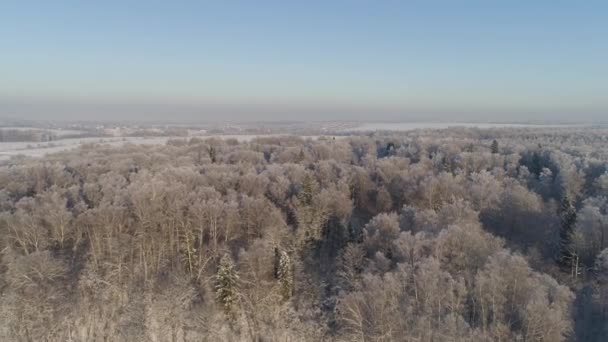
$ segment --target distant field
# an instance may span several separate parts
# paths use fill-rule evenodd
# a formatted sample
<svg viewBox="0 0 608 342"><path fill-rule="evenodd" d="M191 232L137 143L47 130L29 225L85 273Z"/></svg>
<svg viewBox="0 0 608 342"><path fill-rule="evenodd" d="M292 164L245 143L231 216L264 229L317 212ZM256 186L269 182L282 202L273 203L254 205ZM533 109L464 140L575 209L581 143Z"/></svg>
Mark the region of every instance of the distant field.
<svg viewBox="0 0 608 342"><path fill-rule="evenodd" d="M60 139L49 142L0 142L0 161L9 160L11 157L21 155L29 157L41 157L47 154L60 152L76 148L84 144L101 144L115 146L120 146L129 143L143 145L164 144L171 139L185 139L185 137L176 137L169 136L165 137L104 137L74 138ZM205 138L234 139L240 142L246 142L258 137L278 137L287 135L285 134L269 134L267 135L219 135L197 136L197 138L207 139ZM319 136L306 136L306 138L316 139Z"/></svg>
<svg viewBox="0 0 608 342"><path fill-rule="evenodd" d="M125 136L107 137L61 138L65 136L82 133L81 131L71 130L51 129L50 131L56 135L59 139L47 142L0 142L0 161L7 160L14 156L21 155L29 157L41 157L50 153L55 153L79 147L80 145L93 143L106 144L114 146L120 146L127 143L138 144L164 144L171 139L184 139L184 136L140 137L129 137ZM460 123L438 122L370 122L368 123L346 123L338 125L334 124L329 130L326 126L323 131L349 132L388 131L407 131L419 129L443 129L454 127L499 128L541 128L583 126L578 125L538 124L498 123ZM221 134L197 135L191 137L206 138L235 139L241 142L249 141L257 137L277 137L291 134ZM38 130L32 127L3 127L3 129ZM304 137L316 139L318 134Z"/></svg>
<svg viewBox="0 0 608 342"><path fill-rule="evenodd" d="M33 127L13 127L10 126L6 127L0 127L0 129L4 130L27 131L38 131L47 132L51 133L57 137L70 136L78 135L84 133L84 132L79 130L65 129L49 129Z"/></svg>
<svg viewBox="0 0 608 342"><path fill-rule="evenodd" d="M92 137L90 138L71 138L39 143L31 142L18 142L0 143L0 160L8 160L13 156L22 155L30 157L41 157L47 154L59 152L75 148L84 144L97 143L108 144L118 146L128 143L143 144L164 144L170 137L156 137L152 138L134 137L112 137L106 138Z"/></svg>

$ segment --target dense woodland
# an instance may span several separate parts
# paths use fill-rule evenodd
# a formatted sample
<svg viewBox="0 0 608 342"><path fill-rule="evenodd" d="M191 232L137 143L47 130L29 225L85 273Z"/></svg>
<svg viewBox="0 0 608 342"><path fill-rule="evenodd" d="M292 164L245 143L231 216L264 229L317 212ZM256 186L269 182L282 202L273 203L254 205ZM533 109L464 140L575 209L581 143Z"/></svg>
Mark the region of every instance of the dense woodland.
<svg viewBox="0 0 608 342"><path fill-rule="evenodd" d="M0 168L0 341L564 341L605 341L608 334L608 130L599 128L477 129L461 128L311 139L292 137L257 138L249 142L197 138L169 141L166 145L110 147L96 144L39 159L15 158Z"/></svg>

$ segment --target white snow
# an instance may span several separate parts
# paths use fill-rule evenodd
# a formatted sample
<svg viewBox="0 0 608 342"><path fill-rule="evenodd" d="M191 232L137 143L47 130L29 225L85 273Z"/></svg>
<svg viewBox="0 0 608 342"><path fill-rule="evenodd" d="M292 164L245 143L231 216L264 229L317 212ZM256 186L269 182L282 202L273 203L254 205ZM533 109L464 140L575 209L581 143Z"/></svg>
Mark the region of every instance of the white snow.
<svg viewBox="0 0 608 342"><path fill-rule="evenodd" d="M13 156L21 155L29 157L41 157L48 154L60 152L73 149L85 144L94 143L118 147L128 143L152 145L156 144L161 145L172 139L189 139L192 137L171 136L166 137L105 137L77 138L61 139L49 142L42 142L38 143L30 142L0 142L0 161L9 159ZM240 142L247 142L259 137L269 137L288 136L284 134L271 134L267 135L214 135L198 136L195 138L206 139L212 138L223 139L235 139ZM319 136L304 136L303 138L317 139Z"/></svg>

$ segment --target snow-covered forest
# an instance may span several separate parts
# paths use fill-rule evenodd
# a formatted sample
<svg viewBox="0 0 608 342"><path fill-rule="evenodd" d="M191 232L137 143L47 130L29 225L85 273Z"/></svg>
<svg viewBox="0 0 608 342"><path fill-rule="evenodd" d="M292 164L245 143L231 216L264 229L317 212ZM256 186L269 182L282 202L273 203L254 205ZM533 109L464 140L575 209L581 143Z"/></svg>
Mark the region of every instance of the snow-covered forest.
<svg viewBox="0 0 608 342"><path fill-rule="evenodd" d="M499 341L605 341L608 334L608 128L468 128L368 134L308 139L291 136L258 138L246 141L195 138L169 140L165 145L86 146L40 158L13 158L0 167L0 341Z"/></svg>

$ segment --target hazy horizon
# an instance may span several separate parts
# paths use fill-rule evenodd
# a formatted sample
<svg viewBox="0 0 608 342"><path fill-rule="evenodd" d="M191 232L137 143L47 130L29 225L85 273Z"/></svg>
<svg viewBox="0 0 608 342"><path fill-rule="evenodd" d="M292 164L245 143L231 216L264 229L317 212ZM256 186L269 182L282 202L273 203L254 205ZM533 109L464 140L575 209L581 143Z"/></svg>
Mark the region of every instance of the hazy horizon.
<svg viewBox="0 0 608 342"><path fill-rule="evenodd" d="M41 2L34 4L10 0L0 5L0 39L3 43L0 58L0 118L43 120L254 121L313 120L407 121L418 120L466 121L540 121L597 122L607 117L608 34L607 5L601 2L568 3L551 1L495 3L477 1L425 3L278 3L274 2L215 4L186 1L179 4L120 1L95 3Z"/></svg>
<svg viewBox="0 0 608 342"><path fill-rule="evenodd" d="M1 112L0 119L14 120L89 121L130 121L186 123L191 122L223 122L230 121L239 122L262 121L270 122L293 121L297 122L326 121L395 122L534 122L597 123L606 122L605 112L599 111L563 110L548 112L524 110L484 111L405 109L381 107L345 106L312 106L308 105L296 106L256 104L191 104L158 102L154 103L141 103L73 101L7 99L0 99Z"/></svg>

